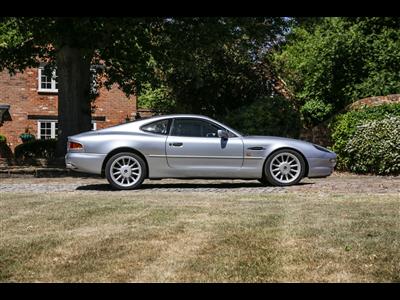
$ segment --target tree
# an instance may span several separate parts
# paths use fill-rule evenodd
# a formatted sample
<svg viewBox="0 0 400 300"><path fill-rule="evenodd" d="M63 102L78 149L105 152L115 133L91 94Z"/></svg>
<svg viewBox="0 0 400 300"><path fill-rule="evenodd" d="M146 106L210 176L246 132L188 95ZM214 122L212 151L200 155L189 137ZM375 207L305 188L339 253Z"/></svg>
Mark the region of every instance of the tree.
<svg viewBox="0 0 400 300"><path fill-rule="evenodd" d="M285 45L275 58L275 62L280 74L294 94L306 125L311 126L318 124L344 108L348 104L365 97L383 95L394 93L400 93L400 75L398 71L400 67L400 22L398 18L312 18L308 21L303 18L299 19L287 37Z"/></svg>
<svg viewBox="0 0 400 300"><path fill-rule="evenodd" d="M163 24L163 28L159 30L168 34L154 34L153 42L158 46L153 55L156 67L159 71L159 78L163 85L168 87L171 96L175 101L174 112L187 112L204 114L220 118L226 116L228 112L246 104L249 104L273 92L274 76L267 54L279 43L279 39L288 25L287 20L283 18L175 18Z"/></svg>
<svg viewBox="0 0 400 300"><path fill-rule="evenodd" d="M177 101L177 107L194 112L216 109L220 113L229 102L236 106L248 100L244 95L243 91L249 88L248 82L253 80L254 74L251 70L259 60L260 53L273 46L280 34L285 23L284 18L72 18L68 17L52 18L2 18L0 24L0 70L7 68L11 74L29 67L34 67L44 60L51 67L56 67L59 81L59 133L57 149L58 157L66 152L66 141L68 136L90 129L91 110L90 99L90 65L102 65L100 85L109 88L116 82L127 95L140 93L143 84L150 84L154 87L158 87L164 82ZM225 79L227 86L220 85ZM260 92L269 91L268 87Z"/></svg>
<svg viewBox="0 0 400 300"><path fill-rule="evenodd" d="M58 83L58 99L59 133L57 149L58 156L65 155L67 137L91 129L91 103L90 90L91 76L90 71L91 65L101 64L104 70L102 84L108 87L117 82L127 94L133 94L143 80L148 80L146 75L151 73L147 64L150 56L141 48L149 42L146 33L149 24L145 19L121 18L47 18L22 18L2 18L0 25L0 70L7 68L11 75L18 71L22 72L28 67L37 67L40 62L47 62L49 68L57 67Z"/></svg>
<svg viewBox="0 0 400 300"><path fill-rule="evenodd" d="M159 86L161 87L154 88L148 83L144 84L140 94L137 98L137 103L138 107L143 108L151 109L158 113L164 113L164 114L176 112L177 108L176 106L176 102L173 97L169 88L163 85Z"/></svg>

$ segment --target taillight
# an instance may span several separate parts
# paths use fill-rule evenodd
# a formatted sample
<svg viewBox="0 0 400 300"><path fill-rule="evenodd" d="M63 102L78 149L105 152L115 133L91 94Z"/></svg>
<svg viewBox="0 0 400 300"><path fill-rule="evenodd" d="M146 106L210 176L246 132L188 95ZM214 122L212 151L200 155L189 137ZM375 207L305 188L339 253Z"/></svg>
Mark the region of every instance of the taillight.
<svg viewBox="0 0 400 300"><path fill-rule="evenodd" d="M78 150L83 149L83 145L79 143L75 142L68 142L68 149Z"/></svg>

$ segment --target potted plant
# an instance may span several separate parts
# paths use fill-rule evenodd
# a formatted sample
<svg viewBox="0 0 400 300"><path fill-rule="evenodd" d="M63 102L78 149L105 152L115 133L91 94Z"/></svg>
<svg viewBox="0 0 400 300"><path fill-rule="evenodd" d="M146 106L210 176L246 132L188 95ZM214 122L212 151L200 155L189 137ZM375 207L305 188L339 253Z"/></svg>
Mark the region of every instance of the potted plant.
<svg viewBox="0 0 400 300"><path fill-rule="evenodd" d="M25 127L25 132L23 133L19 136L21 139L23 143L29 142L30 141L35 140L35 136L34 135L30 133L30 129L28 126L26 129Z"/></svg>

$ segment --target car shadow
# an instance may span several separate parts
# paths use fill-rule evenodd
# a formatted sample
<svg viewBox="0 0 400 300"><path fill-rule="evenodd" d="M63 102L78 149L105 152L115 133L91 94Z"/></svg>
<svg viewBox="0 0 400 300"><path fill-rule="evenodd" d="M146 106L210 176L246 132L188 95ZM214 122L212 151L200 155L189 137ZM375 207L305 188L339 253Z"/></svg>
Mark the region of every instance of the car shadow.
<svg viewBox="0 0 400 300"><path fill-rule="evenodd" d="M198 190L199 189L232 189L247 188L274 187L255 182L219 183L189 183L183 182L185 183L143 183L138 190L168 189L174 190L175 189L188 189L186 190L194 189ZM118 191L109 184L90 184L88 185L83 185L76 188L76 190L85 191ZM301 182L296 185L298 186L305 185L313 185L313 182Z"/></svg>

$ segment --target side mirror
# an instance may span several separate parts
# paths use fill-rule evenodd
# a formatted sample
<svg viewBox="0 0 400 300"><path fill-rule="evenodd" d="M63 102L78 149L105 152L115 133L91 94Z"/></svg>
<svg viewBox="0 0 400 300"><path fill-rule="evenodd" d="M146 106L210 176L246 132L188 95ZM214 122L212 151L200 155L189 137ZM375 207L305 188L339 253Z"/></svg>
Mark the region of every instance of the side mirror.
<svg viewBox="0 0 400 300"><path fill-rule="evenodd" d="M227 131L225 130L218 130L218 137L222 138L223 139L228 139L229 135Z"/></svg>

